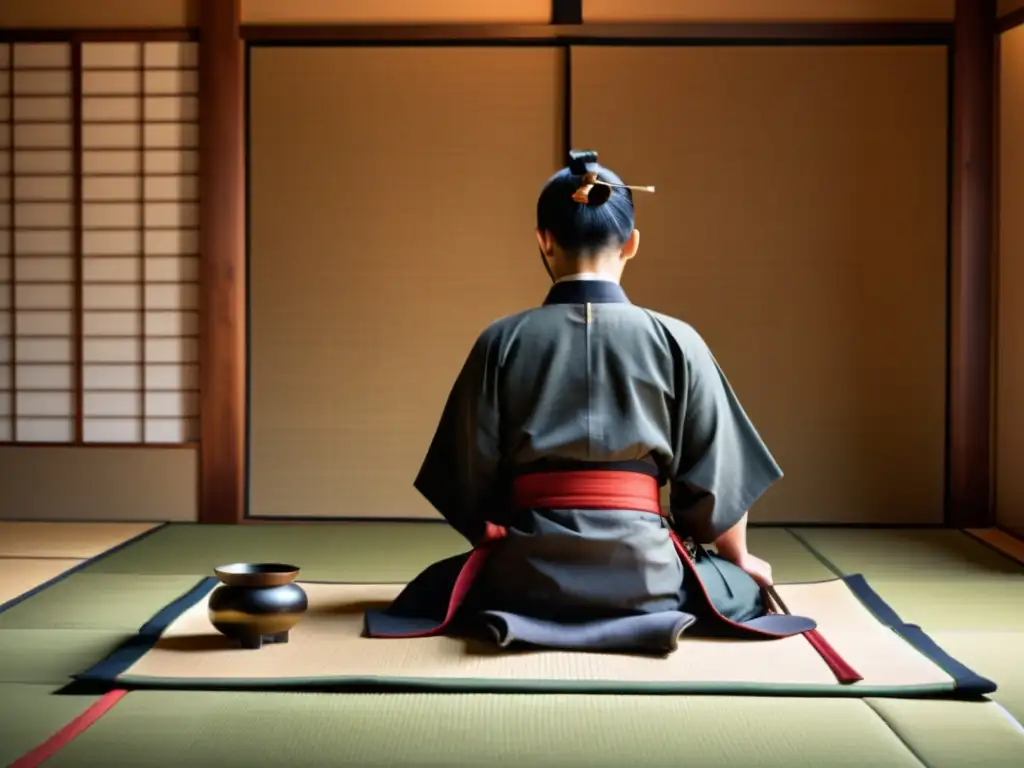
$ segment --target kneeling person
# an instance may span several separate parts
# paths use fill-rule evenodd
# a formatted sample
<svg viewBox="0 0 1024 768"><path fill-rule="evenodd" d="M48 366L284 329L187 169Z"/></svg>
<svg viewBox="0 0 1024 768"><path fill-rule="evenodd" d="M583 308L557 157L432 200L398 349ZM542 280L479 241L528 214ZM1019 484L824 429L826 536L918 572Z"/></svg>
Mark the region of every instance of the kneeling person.
<svg viewBox="0 0 1024 768"><path fill-rule="evenodd" d="M770 566L750 553L746 541L747 511L782 474L702 338L685 322L633 305L619 283L625 267L639 252L632 191L591 152L573 152L569 166L546 182L537 204L537 238L543 263L554 283L542 306L496 321L479 336L452 390L416 482L417 489L474 547L471 552L436 563L415 579L386 611L367 613L367 634L376 637L411 637L488 628L502 646L517 642L552 648L670 651L685 629L763 638L787 636L815 629L811 619L770 613L761 589L771 584ZM670 510L661 512L659 486L671 486ZM717 556L701 545L715 543Z"/></svg>

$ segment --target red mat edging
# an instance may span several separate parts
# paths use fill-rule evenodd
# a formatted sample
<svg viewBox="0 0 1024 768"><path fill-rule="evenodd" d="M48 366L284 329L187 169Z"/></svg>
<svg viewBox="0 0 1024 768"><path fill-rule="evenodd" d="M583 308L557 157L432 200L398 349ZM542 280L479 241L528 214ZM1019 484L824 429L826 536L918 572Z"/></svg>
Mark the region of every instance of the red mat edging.
<svg viewBox="0 0 1024 768"><path fill-rule="evenodd" d="M128 691L123 689L115 689L105 694L77 717L68 723L50 738L8 766L8 768L37 768L56 754L94 724L124 698Z"/></svg>

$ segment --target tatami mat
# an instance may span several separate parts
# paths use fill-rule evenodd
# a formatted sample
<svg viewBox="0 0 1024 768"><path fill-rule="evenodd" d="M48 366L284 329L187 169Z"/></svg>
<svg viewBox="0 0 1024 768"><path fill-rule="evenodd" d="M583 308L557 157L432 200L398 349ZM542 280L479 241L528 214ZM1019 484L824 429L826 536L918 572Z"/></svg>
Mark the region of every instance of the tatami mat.
<svg viewBox="0 0 1024 768"><path fill-rule="evenodd" d="M18 558L1 558L0 563L0 605L12 600L81 563L81 559L40 559Z"/></svg>
<svg viewBox="0 0 1024 768"><path fill-rule="evenodd" d="M777 586L782 598L795 614L813 616L829 645L864 678L854 685L842 685L807 638L798 635L769 642L741 642L684 635L676 652L664 657L645 655L512 651L453 637L380 640L362 636L364 609L393 601L402 585L303 583L310 609L284 644L270 646L255 654L228 641L211 627L206 597L218 582L210 577L192 591L190 604L180 604L155 646L105 661L82 678L116 685L197 689L296 689L334 685L399 685L450 692L476 690L648 693L652 692L779 695L866 696L951 695L958 684L966 688L984 683L959 675L959 680L873 615L844 580Z"/></svg>
<svg viewBox="0 0 1024 768"><path fill-rule="evenodd" d="M979 674L998 682L998 690L989 697L999 702L1020 722L1024 724L1024 631L1010 632L989 630L982 625L971 629L932 631L928 633L943 649ZM1024 766L1024 746L1020 763Z"/></svg>
<svg viewBox="0 0 1024 768"><path fill-rule="evenodd" d="M328 524L275 524L236 526L169 525L138 542L86 568L85 573L209 575L216 565L240 561L272 561L293 563L301 567L304 580L357 581L372 583L405 583L431 562L469 549L465 540L445 525L428 523L343 522ZM780 580L803 581L830 578L833 574L784 529L754 529L750 534L752 545L760 555L771 561Z"/></svg>
<svg viewBox="0 0 1024 768"><path fill-rule="evenodd" d="M22 522L0 521L0 557L70 558L83 559L92 557L157 527L156 523L90 523L68 522Z"/></svg>
<svg viewBox="0 0 1024 768"><path fill-rule="evenodd" d="M961 531L926 529L882 529L798 528L793 532L844 573L861 573L906 622L920 624L942 648L978 673L996 681L1000 689L992 696L1024 723L1024 616L1016 606L1024 606L1024 566Z"/></svg>
<svg viewBox="0 0 1024 768"><path fill-rule="evenodd" d="M311 580L334 580L357 579L372 582L405 582L434 560L468 549L466 541L444 524L416 523L353 522L334 524L275 524L232 526L203 526L184 524L171 524L136 543L89 566L85 573L209 575L215 566L240 561L269 561L295 563L301 567L303 578Z"/></svg>
<svg viewBox="0 0 1024 768"><path fill-rule="evenodd" d="M53 630L31 629L2 629L0 633L0 683L12 683L50 685L68 685L71 681L71 676L105 657L130 638L133 633L114 630Z"/></svg>
<svg viewBox="0 0 1024 768"><path fill-rule="evenodd" d="M172 601L192 587L198 579L194 576L168 575L131 575L78 572L69 576L29 599L0 613L0 629L115 629L134 632L152 616L159 607Z"/></svg>
<svg viewBox="0 0 1024 768"><path fill-rule="evenodd" d="M923 626L929 631L984 627L988 631L1024 631L1024 577L970 578L896 579L873 576L865 569L854 572L864 573L871 585L905 621Z"/></svg>
<svg viewBox="0 0 1024 768"><path fill-rule="evenodd" d="M1008 712L1024 724L1024 617L1018 607L1024 605L1024 567L963 532L943 530L800 529L793 531L845 573L863 573L878 592L907 622L920 624L943 649L981 675L996 681L1000 689L990 697L1002 704Z"/></svg>
<svg viewBox="0 0 1024 768"><path fill-rule="evenodd" d="M862 573L874 582L881 579L918 581L997 578L1009 575L1024 575L1024 567L961 531L938 529L901 529L797 528L792 531L845 573Z"/></svg>
<svg viewBox="0 0 1024 768"><path fill-rule="evenodd" d="M788 582L817 581L834 578L835 574L799 541L784 528L752 528L748 534L748 543L752 551L772 565L774 579L780 582Z"/></svg>
<svg viewBox="0 0 1024 768"><path fill-rule="evenodd" d="M156 692L134 691L101 720L48 763L47 768L66 766L146 766L216 765L220 768L248 768L271 765L326 766L539 766L663 766L817 768L824 766L921 768L921 764L892 731L861 701L700 697L426 695L349 695Z"/></svg>
<svg viewBox="0 0 1024 768"><path fill-rule="evenodd" d="M0 683L0 765L6 766L47 739L90 706L99 697L93 696L66 696L56 695L56 689L51 686Z"/></svg>
<svg viewBox="0 0 1024 768"><path fill-rule="evenodd" d="M869 699L868 703L919 758L930 768L966 768L970 766L989 768L1009 768L1022 765L1021 751L1024 746L1024 735L1019 724L1011 719L992 702L960 702L883 699Z"/></svg>
<svg viewBox="0 0 1024 768"><path fill-rule="evenodd" d="M419 695L334 695L136 691L127 697L46 766L178 766L191 762L229 767L282 763L295 766L474 765L680 765L737 766L885 765L942 768L1019 765L1024 738L994 706L962 702L870 701L882 718L863 701L694 697ZM443 524L346 523L333 525L168 526L91 565L0 615L0 757L45 738L92 702L92 698L50 697L48 691L107 655L171 598L219 563L243 560L290 560L303 567L302 579L403 582L433 560L465 549L465 543ZM846 573L861 573L909 621L919 622L944 649L1001 686L993 698L1024 721L1024 631L1012 606L1023 604L1024 569L961 532L933 530L797 529L825 558ZM831 571L783 528L751 531L752 550L771 561L780 582L829 578ZM39 727L30 734L17 724L31 712ZM6 728L26 731L16 743L6 738Z"/></svg>

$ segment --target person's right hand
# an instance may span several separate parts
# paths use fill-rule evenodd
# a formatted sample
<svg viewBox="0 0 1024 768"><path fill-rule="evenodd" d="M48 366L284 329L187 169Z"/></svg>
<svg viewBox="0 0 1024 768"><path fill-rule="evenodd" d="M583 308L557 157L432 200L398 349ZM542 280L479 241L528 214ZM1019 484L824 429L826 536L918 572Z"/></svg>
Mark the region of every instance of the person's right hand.
<svg viewBox="0 0 1024 768"><path fill-rule="evenodd" d="M747 553L732 561L734 564L753 578L756 583L763 588L773 585L771 565L766 561L751 554Z"/></svg>

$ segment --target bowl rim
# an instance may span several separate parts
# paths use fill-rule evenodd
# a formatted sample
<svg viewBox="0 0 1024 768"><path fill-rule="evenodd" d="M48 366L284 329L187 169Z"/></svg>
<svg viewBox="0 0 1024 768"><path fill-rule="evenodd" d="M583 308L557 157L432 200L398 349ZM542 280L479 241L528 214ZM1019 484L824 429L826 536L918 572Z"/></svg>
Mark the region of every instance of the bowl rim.
<svg viewBox="0 0 1024 768"><path fill-rule="evenodd" d="M292 564L280 562L244 562L240 561L217 566L213 569L215 573L222 573L232 576L242 576L281 575L300 572L300 568ZM254 570L233 570L233 569L249 568Z"/></svg>

